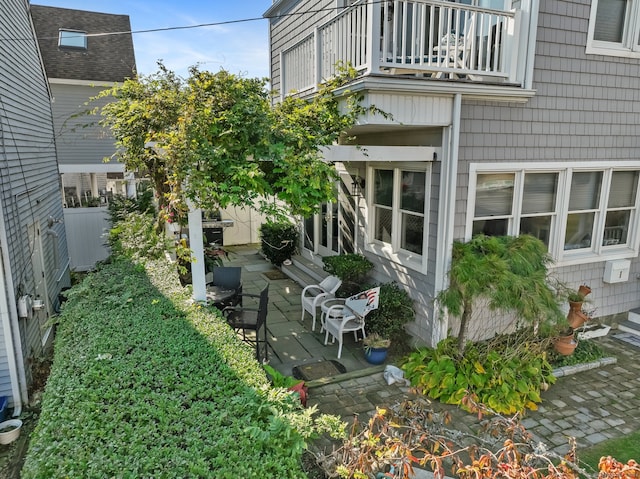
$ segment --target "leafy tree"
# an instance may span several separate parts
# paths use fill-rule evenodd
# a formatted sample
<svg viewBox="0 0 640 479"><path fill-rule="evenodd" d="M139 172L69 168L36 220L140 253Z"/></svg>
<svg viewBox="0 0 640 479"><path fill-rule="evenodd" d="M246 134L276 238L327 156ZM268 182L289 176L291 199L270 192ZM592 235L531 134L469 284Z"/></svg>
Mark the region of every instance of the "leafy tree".
<svg viewBox="0 0 640 479"><path fill-rule="evenodd" d="M474 301L485 296L489 301L489 308L516 312L523 319L533 324L549 319L561 320L562 314L557 303L555 295L547 283L547 266L550 261L545 245L538 239L530 235L493 237L478 235L468 242L454 242L451 268L449 272L449 287L438 294L439 305L453 315L461 318L460 329L458 336L458 353L463 353L467 339Z"/></svg>
<svg viewBox="0 0 640 479"><path fill-rule="evenodd" d="M309 215L323 202L333 199L333 184L336 178L335 169L320 158L318 147L335 143L366 110L378 110L359 106L361 97L339 88L355 77L355 70L346 67L338 77L322 85L311 101L290 96L273 108L265 79L243 78L222 70L214 74L192 67L186 80L180 78L160 64L158 73L126 82L102 93L100 97L111 96L115 100L102 107L103 125L111 128L119 148L114 157L125 164L126 170L146 173L151 177L158 193L161 210L184 220L187 198L206 211L227 206L253 206L258 199L261 210L271 216L282 214ZM347 103L346 113L342 113L341 105Z"/></svg>

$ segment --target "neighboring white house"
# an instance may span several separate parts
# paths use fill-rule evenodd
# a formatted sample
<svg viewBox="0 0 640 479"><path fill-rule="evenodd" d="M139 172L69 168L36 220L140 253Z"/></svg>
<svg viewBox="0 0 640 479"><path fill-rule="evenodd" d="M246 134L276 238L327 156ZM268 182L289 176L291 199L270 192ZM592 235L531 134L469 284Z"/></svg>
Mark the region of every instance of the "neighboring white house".
<svg viewBox="0 0 640 479"><path fill-rule="evenodd" d="M28 388L32 378L31 365L35 366L52 339L51 326L47 321L59 306L59 292L70 285L68 256L63 218L62 195L57 162L50 94L29 12L27 0L3 0L0 4L0 30L2 34L0 56L0 252L0 396L7 396L16 416L28 399Z"/></svg>
<svg viewBox="0 0 640 479"><path fill-rule="evenodd" d="M87 102L101 91L136 76L136 65L129 16L45 6L31 5L31 12L45 69L54 101L53 108L59 166L64 191L65 220L72 270L85 270L93 268L96 262L107 257L109 253L104 243L103 232L109 228L106 205L110 197L117 194L127 195L127 182L123 165L116 161L104 162L117 151L110 131L98 125L100 114L84 114L89 110L104 104L106 100Z"/></svg>
<svg viewBox="0 0 640 479"><path fill-rule="evenodd" d="M531 234L544 241L554 261L553 274L570 286L590 284L596 316L607 320L624 321L629 310L640 306L639 216L640 136L640 10L638 3L609 0L471 0L463 2L443 2L436 0L321 0L276 0L264 16L270 19L271 76L273 89L282 94L313 95L317 84L334 73L337 62L350 62L361 74L346 88L364 94L364 101L394 115L392 120L372 115L363 118L351 132L356 138L354 145L338 145L327 150L326 159L335 161L343 179L338 185L339 202L323 206L322 213L304 222L303 254L319 263L321 256L353 251L362 252L376 263L375 280L401 282L415 301L418 317L409 332L432 346L458 326L439 315L432 300L446 285L453 240L468 240L475 234Z"/></svg>

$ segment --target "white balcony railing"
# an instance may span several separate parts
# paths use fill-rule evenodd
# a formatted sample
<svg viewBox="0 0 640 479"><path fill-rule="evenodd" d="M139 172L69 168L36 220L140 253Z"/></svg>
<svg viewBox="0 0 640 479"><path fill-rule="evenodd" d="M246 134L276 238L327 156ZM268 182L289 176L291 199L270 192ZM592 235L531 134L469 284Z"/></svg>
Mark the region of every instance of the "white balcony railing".
<svg viewBox="0 0 640 479"><path fill-rule="evenodd" d="M463 79L467 81L515 82L516 61L519 33L519 12L495 10L436 0L398 0L390 1L358 0L296 44L281 53L282 92L313 90L319 83L335 74L336 64L349 63L363 74L378 73L393 75L412 73L421 73L435 79Z"/></svg>

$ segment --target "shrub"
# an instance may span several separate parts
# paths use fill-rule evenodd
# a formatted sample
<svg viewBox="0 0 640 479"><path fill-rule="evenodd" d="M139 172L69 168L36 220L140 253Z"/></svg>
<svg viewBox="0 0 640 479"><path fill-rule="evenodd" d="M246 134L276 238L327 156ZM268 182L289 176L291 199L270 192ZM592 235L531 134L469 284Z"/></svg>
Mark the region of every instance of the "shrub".
<svg viewBox="0 0 640 479"><path fill-rule="evenodd" d="M468 343L463 357L457 354L456 339L450 337L440 342L436 349L423 348L411 353L402 367L411 383L430 397L447 404L456 404L464 406L463 400L469 393L474 401L502 414L511 414L529 409L537 410L537 403L541 402L540 392L556 381L552 373L552 368L546 358L545 345L527 341L521 333L516 341L501 336L485 343Z"/></svg>
<svg viewBox="0 0 640 479"><path fill-rule="evenodd" d="M515 478L524 479L577 479L596 478L596 474L590 474L577 459L577 444L574 438L567 438L568 451L562 456L551 447L540 442L518 420L517 416L509 418L496 415L483 419L483 427L478 431L472 431L465 427L456 428L448 412L435 410L427 399L419 396L384 409L378 409L367 423L358 423L357 416L348 438L327 454L318 454L315 459L328 477L355 478L415 477L417 468L432 471L434 477L443 477L447 474L455 477L481 479ZM602 456L598 465L598 478L636 479L640 476L640 465L633 459L624 464L610 457ZM476 404L468 397L464 402L481 417L490 411Z"/></svg>
<svg viewBox="0 0 640 479"><path fill-rule="evenodd" d="M192 303L187 292L179 286L175 270L164 260L147 260L143 267L116 256L112 261L67 292L68 299L59 319L52 370L43 396L41 416L32 437L21 477L25 479L67 477L183 477L187 478L264 477L293 478L303 477L299 461L308 438L325 431L336 431L341 427L337 418L326 416L314 417L314 408L302 409L297 397L282 389L271 389L264 371L255 360L252 348L240 341L218 312Z"/></svg>
<svg viewBox="0 0 640 479"><path fill-rule="evenodd" d="M115 223L108 234L108 243L113 253L121 255L134 260L139 260L143 258L148 258L155 259L163 257L168 245L168 240L163 233L158 233L154 217L148 214L136 212L122 213L122 218Z"/></svg>
<svg viewBox="0 0 640 479"><path fill-rule="evenodd" d="M343 283L339 291L339 296L349 296L365 289L363 283L367 276L374 266L372 262L364 256L356 253L345 254L323 257L324 270L330 274L336 276L341 279Z"/></svg>
<svg viewBox="0 0 640 479"><path fill-rule="evenodd" d="M136 198L131 198L121 195L116 195L109 201L108 208L109 215L112 225L126 218L129 213L143 213L151 215L155 215L156 210L153 201L153 190L143 183L140 187Z"/></svg>
<svg viewBox="0 0 640 479"><path fill-rule="evenodd" d="M287 222L268 222L261 226L260 231L262 251L268 260L275 265L279 266L286 260L291 258L296 252L299 239L299 234L296 226Z"/></svg>
<svg viewBox="0 0 640 479"><path fill-rule="evenodd" d="M377 334L394 342L403 340L406 333L404 327L407 323L412 321L415 317L415 312L413 308L413 301L409 296L407 292L396 283L392 283L381 284L379 303L378 309L371 311L366 318L366 329L367 333Z"/></svg>

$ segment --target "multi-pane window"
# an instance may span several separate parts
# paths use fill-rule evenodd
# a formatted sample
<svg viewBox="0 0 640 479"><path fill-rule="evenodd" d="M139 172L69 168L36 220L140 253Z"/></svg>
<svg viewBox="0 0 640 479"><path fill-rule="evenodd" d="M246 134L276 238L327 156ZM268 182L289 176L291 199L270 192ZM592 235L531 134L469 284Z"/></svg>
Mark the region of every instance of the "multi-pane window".
<svg viewBox="0 0 640 479"><path fill-rule="evenodd" d="M602 246L622 244L626 244L628 240L632 216L634 212L638 187L639 175L639 171L614 171L612 175L611 183L607 205Z"/></svg>
<svg viewBox="0 0 640 479"><path fill-rule="evenodd" d="M591 248L592 240L594 233L594 225L600 202L600 194L602 182L602 172L575 172L572 177L567 218L564 250L587 248Z"/></svg>
<svg viewBox="0 0 640 479"><path fill-rule="evenodd" d="M623 56L640 56L640 0L593 0L588 39L587 53Z"/></svg>
<svg viewBox="0 0 640 479"><path fill-rule="evenodd" d="M512 173L506 173L502 174L479 174L477 178L476 189L475 215L473 226L473 234L483 234L492 236L507 235L509 228L509 223L513 216L513 196L515 175Z"/></svg>
<svg viewBox="0 0 640 479"><path fill-rule="evenodd" d="M81 31L69 30L59 30L59 47L86 49L87 47L87 39L86 32Z"/></svg>
<svg viewBox="0 0 640 479"><path fill-rule="evenodd" d="M525 174L524 181L522 204L522 213L520 219L520 233L533 235L549 246L551 227L552 223L555 218L558 180L558 173L532 173Z"/></svg>
<svg viewBox="0 0 640 479"><path fill-rule="evenodd" d="M373 168L372 173L373 182L372 195L372 219L371 236L378 243L390 246L394 253L404 253L412 255L423 255L425 232L425 206L427 186L427 173L423 170L418 171L402 168Z"/></svg>
<svg viewBox="0 0 640 479"><path fill-rule="evenodd" d="M571 254L605 254L622 246L634 248L632 241L638 242L633 233L633 226L637 221L637 197L640 175L640 170L618 170L608 169L588 171L579 170L547 171L488 172L480 171L475 175L474 207L470 225L472 234L501 235L531 234L544 242L556 259L569 258Z"/></svg>

